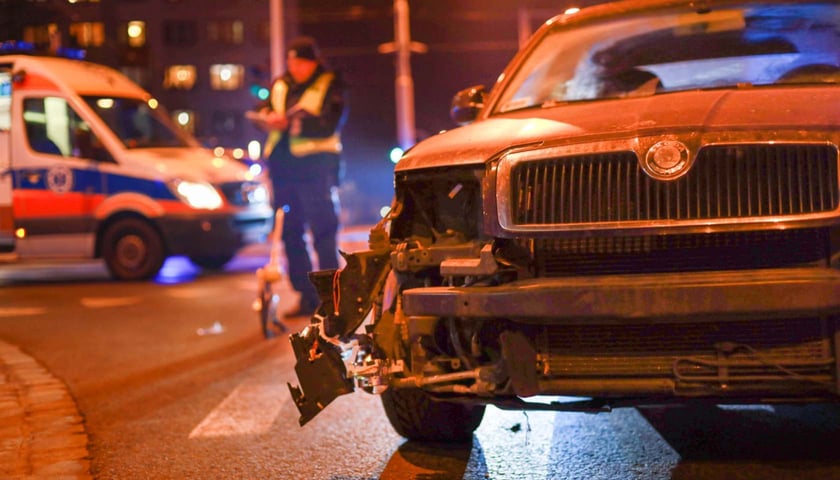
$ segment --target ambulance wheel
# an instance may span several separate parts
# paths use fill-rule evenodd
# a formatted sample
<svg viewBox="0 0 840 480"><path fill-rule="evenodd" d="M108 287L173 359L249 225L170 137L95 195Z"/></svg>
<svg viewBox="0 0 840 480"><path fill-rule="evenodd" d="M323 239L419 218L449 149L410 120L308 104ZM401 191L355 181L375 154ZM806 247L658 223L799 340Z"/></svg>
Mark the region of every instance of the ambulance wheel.
<svg viewBox="0 0 840 480"><path fill-rule="evenodd" d="M234 254L224 254L220 255L194 256L190 257L191 262L197 266L209 270L221 270L234 256Z"/></svg>
<svg viewBox="0 0 840 480"><path fill-rule="evenodd" d="M119 220L107 227L102 238L102 255L110 272L114 278L121 280L142 280L151 278L157 274L165 259L163 242L159 234L151 224L138 218L128 218Z"/></svg>

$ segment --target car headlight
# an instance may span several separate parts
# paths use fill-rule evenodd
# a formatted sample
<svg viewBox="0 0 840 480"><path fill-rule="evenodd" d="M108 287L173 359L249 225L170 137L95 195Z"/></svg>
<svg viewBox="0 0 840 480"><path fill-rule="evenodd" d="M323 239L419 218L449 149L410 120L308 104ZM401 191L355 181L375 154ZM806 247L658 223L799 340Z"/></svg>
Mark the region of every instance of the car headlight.
<svg viewBox="0 0 840 480"><path fill-rule="evenodd" d="M247 189L243 188L243 193L249 204L262 204L269 203L270 198L269 196L269 192L265 185L261 184L256 184Z"/></svg>
<svg viewBox="0 0 840 480"><path fill-rule="evenodd" d="M170 183L170 188L179 198L192 207L198 209L207 209L211 210L220 208L223 204L223 200L216 189L208 183L202 182L196 182L181 180L177 180Z"/></svg>

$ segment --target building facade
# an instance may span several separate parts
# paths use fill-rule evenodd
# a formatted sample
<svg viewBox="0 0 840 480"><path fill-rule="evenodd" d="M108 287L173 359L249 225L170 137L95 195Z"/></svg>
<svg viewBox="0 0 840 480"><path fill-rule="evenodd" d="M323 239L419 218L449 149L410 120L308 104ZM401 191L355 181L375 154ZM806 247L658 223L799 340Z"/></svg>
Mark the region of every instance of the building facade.
<svg viewBox="0 0 840 480"><path fill-rule="evenodd" d="M240 148L245 153L249 144L260 143L265 137L243 115L259 104L270 83L270 0L0 0L0 18L5 17L5 36L29 41L42 48L82 48L86 59L118 68L153 94L167 108L176 123L210 147ZM365 202L358 208L371 218L390 202L392 165L387 153L396 144L395 55L378 53L379 46L394 39L393 0L283 0L285 41L301 33L317 38L331 67L339 71L348 86L349 117L344 133L346 180L341 202ZM455 126L448 114L451 98L460 89L477 84L491 85L527 35L546 19L573 4L548 0L424 0L410 2L412 40L427 44L428 52L412 55L416 132L418 140Z"/></svg>

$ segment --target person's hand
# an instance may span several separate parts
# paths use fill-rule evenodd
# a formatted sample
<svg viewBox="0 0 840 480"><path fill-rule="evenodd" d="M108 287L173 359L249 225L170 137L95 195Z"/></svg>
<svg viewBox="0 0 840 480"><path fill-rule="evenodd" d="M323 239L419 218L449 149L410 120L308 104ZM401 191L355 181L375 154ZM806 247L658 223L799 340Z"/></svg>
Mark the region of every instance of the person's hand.
<svg viewBox="0 0 840 480"><path fill-rule="evenodd" d="M288 118L284 115L280 114L276 112L270 111L264 115L264 122L267 127L274 130L287 130L289 123Z"/></svg>
<svg viewBox="0 0 840 480"><path fill-rule="evenodd" d="M293 117L289 123L289 133L294 136L300 136L302 129L302 122L300 116L295 116L297 117Z"/></svg>

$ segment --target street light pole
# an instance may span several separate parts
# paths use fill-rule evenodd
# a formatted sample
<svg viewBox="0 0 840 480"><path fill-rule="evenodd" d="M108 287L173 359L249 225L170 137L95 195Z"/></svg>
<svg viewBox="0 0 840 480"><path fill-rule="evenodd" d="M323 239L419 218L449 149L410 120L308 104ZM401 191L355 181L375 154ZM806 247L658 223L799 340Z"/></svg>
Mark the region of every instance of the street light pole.
<svg viewBox="0 0 840 480"><path fill-rule="evenodd" d="M410 58L411 52L424 53L428 50L426 44L410 41L409 5L408 0L394 0L394 42L382 43L377 50L381 53L396 53L396 74L395 85L397 136L400 149L407 150L416 142L414 100L414 85L411 71Z"/></svg>
<svg viewBox="0 0 840 480"><path fill-rule="evenodd" d="M396 76L395 83L398 144L405 151L416 142L414 102L414 87L410 61L410 32L408 0L394 0L394 18L396 53Z"/></svg>
<svg viewBox="0 0 840 480"><path fill-rule="evenodd" d="M270 64L272 80L281 76L285 69L284 46L284 29L283 23L284 15L283 8L284 10L283 0L270 0L269 16L270 34Z"/></svg>

